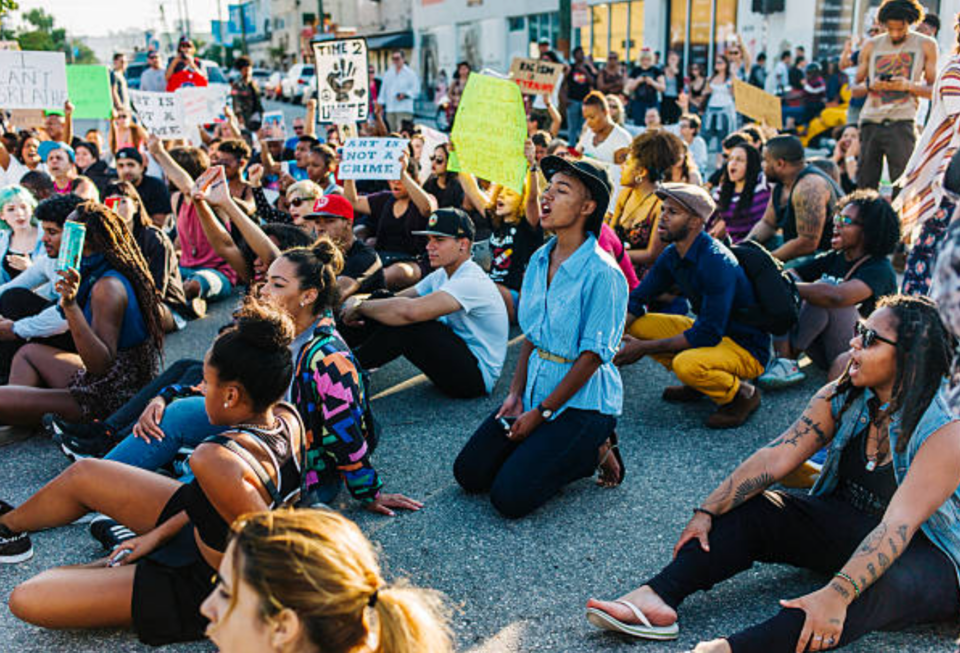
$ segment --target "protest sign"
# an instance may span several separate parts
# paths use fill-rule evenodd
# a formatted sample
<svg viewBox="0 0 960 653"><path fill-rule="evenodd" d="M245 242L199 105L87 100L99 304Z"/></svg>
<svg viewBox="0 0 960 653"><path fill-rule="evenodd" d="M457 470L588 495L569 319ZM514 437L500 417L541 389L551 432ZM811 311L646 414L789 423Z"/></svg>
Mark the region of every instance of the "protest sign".
<svg viewBox="0 0 960 653"><path fill-rule="evenodd" d="M340 157L339 174L340 179L367 180L400 180L402 169L400 158L405 151L409 141L405 139L389 138L358 138L345 140Z"/></svg>
<svg viewBox="0 0 960 653"><path fill-rule="evenodd" d="M105 65L68 65L66 72L69 97L74 106L73 118L82 119L107 119L111 117L113 108L113 102L108 71Z"/></svg>
<svg viewBox="0 0 960 653"><path fill-rule="evenodd" d="M4 41L0 41L0 50L20 50L19 43L16 41L6 40Z"/></svg>
<svg viewBox="0 0 960 653"><path fill-rule="evenodd" d="M181 86L175 90L175 95L179 96L183 105L183 118L185 126L193 126L217 122L229 100L230 88L223 86Z"/></svg>
<svg viewBox="0 0 960 653"><path fill-rule="evenodd" d="M23 130L39 128L43 126L44 120L44 114L43 110L35 109L16 109L10 111L10 121L12 126L18 130Z"/></svg>
<svg viewBox="0 0 960 653"><path fill-rule="evenodd" d="M187 133L182 96L174 93L148 92L130 89L130 98L136 112L144 126L148 131L162 139L173 139L188 138Z"/></svg>
<svg viewBox="0 0 960 653"><path fill-rule="evenodd" d="M0 107L7 109L62 109L68 95L65 56L63 52L44 52L0 50Z"/></svg>
<svg viewBox="0 0 960 653"><path fill-rule="evenodd" d="M456 150L456 166L485 180L500 184L522 194L527 168L527 163L524 154L524 144L527 137L526 116L520 90L515 82L475 73L471 73L461 98L451 136Z"/></svg>
<svg viewBox="0 0 960 653"><path fill-rule="evenodd" d="M348 38L312 43L316 63L319 121L327 123L340 123L365 121L368 115L369 101L369 69L366 40L362 38Z"/></svg>
<svg viewBox="0 0 960 653"><path fill-rule="evenodd" d="M269 141L285 141L287 137L286 132L284 115L282 111L270 111L264 113L262 123L263 139Z"/></svg>
<svg viewBox="0 0 960 653"><path fill-rule="evenodd" d="M552 94L555 88L559 83L563 73L563 65L546 61L516 57L512 62L510 72L511 78L520 86L522 94L533 95Z"/></svg>
<svg viewBox="0 0 960 653"><path fill-rule="evenodd" d="M781 99L750 84L734 79L733 88L736 107L736 111L758 122L763 123L778 130L783 129Z"/></svg>
<svg viewBox="0 0 960 653"><path fill-rule="evenodd" d="M571 28L576 29L583 28L591 26L592 20L592 9L586 1L571 2Z"/></svg>
<svg viewBox="0 0 960 653"><path fill-rule="evenodd" d="M421 154L420 161L420 180L422 184L431 174L432 164L432 158L437 147L442 144L449 142L449 137L445 134L437 130L424 126L420 126L421 133L424 143Z"/></svg>

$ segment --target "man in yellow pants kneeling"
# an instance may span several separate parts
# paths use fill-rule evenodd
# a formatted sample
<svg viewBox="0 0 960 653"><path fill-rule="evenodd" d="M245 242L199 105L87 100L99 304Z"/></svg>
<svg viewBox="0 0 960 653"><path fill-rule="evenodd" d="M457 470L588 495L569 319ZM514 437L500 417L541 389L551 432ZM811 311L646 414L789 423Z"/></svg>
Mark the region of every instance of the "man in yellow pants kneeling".
<svg viewBox="0 0 960 653"><path fill-rule="evenodd" d="M629 365L648 354L674 373L684 385L665 388L663 399L678 402L694 401L706 396L719 406L708 419L706 425L712 428L731 428L741 426L760 405L760 391L749 381L762 374L770 352L771 334L732 320L735 310L756 305L752 284L732 252L704 231L704 226L717 207L706 190L693 185L668 183L661 186L656 193L663 201L658 228L660 239L668 245L641 283L631 294L626 333L615 361L619 365ZM647 313L645 306L675 286L689 299L697 316L695 320L684 316Z"/></svg>

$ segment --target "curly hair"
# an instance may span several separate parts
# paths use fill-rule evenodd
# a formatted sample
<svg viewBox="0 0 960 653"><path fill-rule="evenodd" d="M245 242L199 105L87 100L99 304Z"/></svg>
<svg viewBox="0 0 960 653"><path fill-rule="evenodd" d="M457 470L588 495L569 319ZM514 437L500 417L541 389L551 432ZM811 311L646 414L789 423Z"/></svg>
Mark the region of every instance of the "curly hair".
<svg viewBox="0 0 960 653"><path fill-rule="evenodd" d="M233 156L239 162L245 160L249 160L251 155L251 150L245 141L238 139L225 139L218 145L217 152L224 153Z"/></svg>
<svg viewBox="0 0 960 653"><path fill-rule="evenodd" d="M148 266L132 234L121 217L102 204L91 200L78 204L72 215L72 219L86 225L86 238L105 258L112 268L124 276L132 286L150 337L158 352L162 351L164 332L161 316L161 299Z"/></svg>
<svg viewBox="0 0 960 653"><path fill-rule="evenodd" d="M733 218L738 220L751 209L756 188L762 173L762 159L759 151L748 143L744 142L731 149L742 149L746 156L747 164L744 179L744 186L733 213ZM721 180L718 208L721 211L727 211L732 204L735 191L735 183L729 178L729 167L724 165Z"/></svg>
<svg viewBox="0 0 960 653"><path fill-rule="evenodd" d="M631 144L630 154L637 166L647 171L648 177L651 182L658 182L666 179L672 168L682 161L684 151L682 141L675 135L663 130L646 131L634 138Z"/></svg>
<svg viewBox="0 0 960 653"><path fill-rule="evenodd" d="M900 223L898 215L889 202L874 189L860 189L842 198L838 203L837 212L849 205L854 205L858 207L858 219L861 223L865 251L872 256L887 256L893 253L900 239Z"/></svg>
<svg viewBox="0 0 960 653"><path fill-rule="evenodd" d="M904 21L908 25L912 25L921 21L925 14L924 6L917 0L885 0L881 5L877 14L877 21L881 23L885 23L892 20L899 21Z"/></svg>
<svg viewBox="0 0 960 653"><path fill-rule="evenodd" d="M956 345L954 338L943 324L936 303L925 296L898 295L886 296L880 300L875 311L889 309L893 314L896 324L896 370L889 414L902 411L900 436L897 440L896 450L899 454L904 452L915 429L929 405L936 395L944 378L950 371L952 355ZM845 412L857 397L862 396L863 388L853 387L848 366L837 382L835 396L847 394L840 413Z"/></svg>

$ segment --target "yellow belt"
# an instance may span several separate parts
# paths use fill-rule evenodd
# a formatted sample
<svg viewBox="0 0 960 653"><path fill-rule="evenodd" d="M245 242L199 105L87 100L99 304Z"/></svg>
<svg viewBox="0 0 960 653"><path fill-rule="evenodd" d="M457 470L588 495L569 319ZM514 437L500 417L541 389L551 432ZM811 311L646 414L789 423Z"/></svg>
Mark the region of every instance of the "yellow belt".
<svg viewBox="0 0 960 653"><path fill-rule="evenodd" d="M572 359L568 359L544 350L538 347L536 352L541 359L556 363L565 364L571 364L576 361Z"/></svg>

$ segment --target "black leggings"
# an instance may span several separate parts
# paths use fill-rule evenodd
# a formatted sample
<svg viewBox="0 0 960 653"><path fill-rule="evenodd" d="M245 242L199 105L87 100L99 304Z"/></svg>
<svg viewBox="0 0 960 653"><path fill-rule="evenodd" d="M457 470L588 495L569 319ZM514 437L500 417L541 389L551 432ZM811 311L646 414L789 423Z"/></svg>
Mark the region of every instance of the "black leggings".
<svg viewBox="0 0 960 653"><path fill-rule="evenodd" d="M752 567L755 561L787 564L831 575L840 570L863 540L878 524L878 520L837 499L812 497L784 492L766 492L716 520L709 535L710 553L703 552L697 539L687 543L672 562L647 584L669 605L676 609L686 597L698 590L706 590L718 583ZM875 630L899 630L910 626L954 619L960 610L960 597L956 569L948 558L919 531L906 550L882 576L849 606L838 648L844 646ZM805 613L798 609L781 609L774 617L727 637L734 653L794 653L804 623Z"/></svg>
<svg viewBox="0 0 960 653"><path fill-rule="evenodd" d="M25 288L11 288L0 295L0 314L5 318L15 321L34 316L51 306L54 303ZM17 351L28 342L18 337L13 340L7 341L0 341L0 381L6 383L14 356ZM48 345L63 350L73 352L75 348L72 337L68 331L64 333L44 338L34 338L31 342Z"/></svg>
<svg viewBox="0 0 960 653"><path fill-rule="evenodd" d="M406 358L432 381L441 392L456 398L472 398L486 395L486 388L478 362L464 341L447 326L439 321L433 320L404 326L378 325L371 334L355 351L360 364L367 369L377 368L401 356Z"/></svg>

